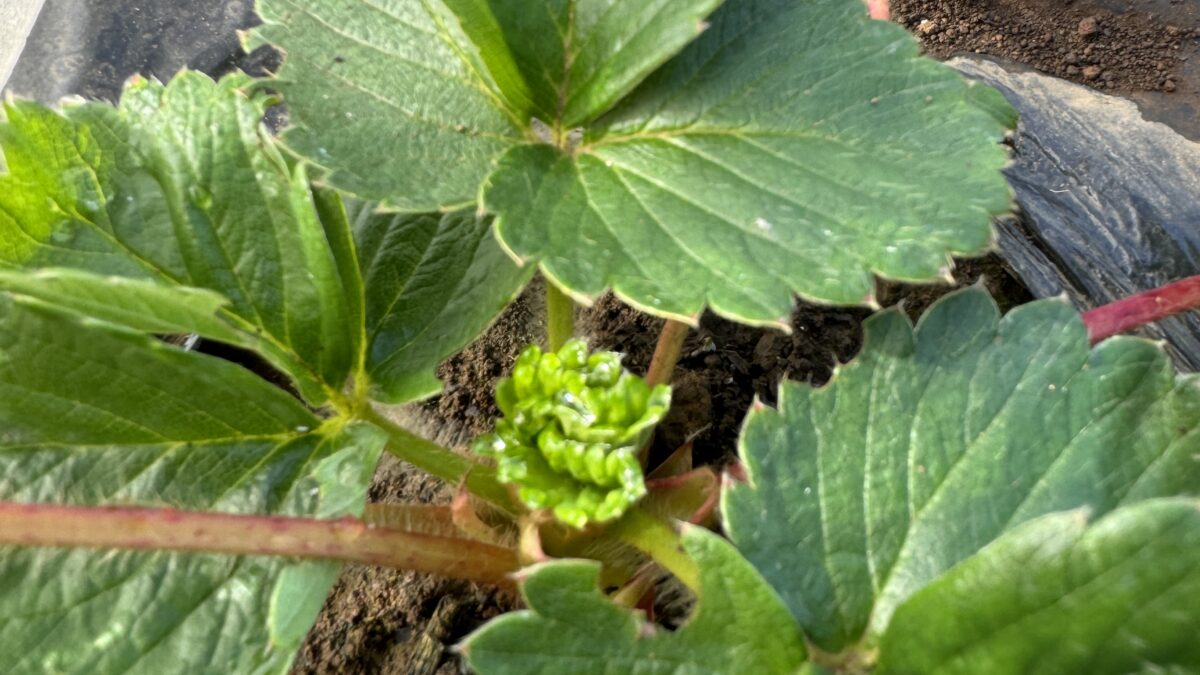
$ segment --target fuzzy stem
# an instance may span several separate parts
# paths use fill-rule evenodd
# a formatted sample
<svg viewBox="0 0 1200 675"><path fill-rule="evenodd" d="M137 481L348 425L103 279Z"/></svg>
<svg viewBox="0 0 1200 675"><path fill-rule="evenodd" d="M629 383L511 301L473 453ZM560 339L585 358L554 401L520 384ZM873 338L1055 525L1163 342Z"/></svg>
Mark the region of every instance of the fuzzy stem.
<svg viewBox="0 0 1200 675"><path fill-rule="evenodd" d="M418 571L508 587L513 586L509 575L518 569L514 550L476 541L372 527L353 517L325 520L280 516L245 515L184 511L160 508L88 507L0 502L0 544L58 547L218 553L224 554L282 556L364 563Z"/></svg>
<svg viewBox="0 0 1200 675"><path fill-rule="evenodd" d="M549 351L556 351L572 338L574 333L574 301L564 293L547 278L545 282L545 291L547 326L547 345Z"/></svg>
<svg viewBox="0 0 1200 675"><path fill-rule="evenodd" d="M644 596L655 587L657 576L661 573L657 565L650 564L635 574L633 578L615 592L611 597L613 603L629 609L635 608Z"/></svg>
<svg viewBox="0 0 1200 675"><path fill-rule="evenodd" d="M465 484L468 491L509 513L514 512L510 493L497 479L493 468L473 461L451 450L419 436L391 421L374 409L369 409L362 412L362 418L385 430L389 439L387 449L395 456L453 485Z"/></svg>
<svg viewBox="0 0 1200 675"><path fill-rule="evenodd" d="M611 534L649 556L676 577L682 583L694 592L698 592L699 584L699 572L694 562L682 548L681 537L674 527L639 508L633 508L620 520L612 526Z"/></svg>
<svg viewBox="0 0 1200 675"><path fill-rule="evenodd" d="M681 322L668 319L662 329L646 377L647 382L651 387L661 384L669 384L681 354L683 344L689 331L689 326Z"/></svg>
<svg viewBox="0 0 1200 675"><path fill-rule="evenodd" d="M1083 320L1087 328L1090 340L1094 344L1107 338L1200 306L1200 276L1193 276L1155 289L1139 293L1083 313Z"/></svg>

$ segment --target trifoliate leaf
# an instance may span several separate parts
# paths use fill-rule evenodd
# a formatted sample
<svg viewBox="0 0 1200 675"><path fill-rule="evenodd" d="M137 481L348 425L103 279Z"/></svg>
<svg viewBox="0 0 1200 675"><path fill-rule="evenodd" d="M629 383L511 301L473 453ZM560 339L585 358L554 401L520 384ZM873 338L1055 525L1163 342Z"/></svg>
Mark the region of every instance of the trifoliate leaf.
<svg viewBox="0 0 1200 675"><path fill-rule="evenodd" d="M726 491L723 508L730 537L783 597L813 642L833 653L881 635L901 602L1008 530L1042 514L1085 507L1100 515L1122 505L1153 497L1200 493L1200 395L1193 376L1176 377L1168 359L1153 343L1127 338L1113 339L1091 350L1082 320L1065 303L1049 300L1024 305L1003 318L984 291L973 288L944 298L923 317L915 332L902 313L890 310L867 321L864 352L820 390L790 382L781 387L778 411L766 409L751 413L741 434L740 449L751 483Z"/></svg>
<svg viewBox="0 0 1200 675"><path fill-rule="evenodd" d="M540 260L549 275L576 293L593 296L609 285L647 311L693 317L706 303L721 314L756 323L779 321L789 313L793 292L824 301L859 304L872 293L872 272L904 279L932 279L945 266L947 253L981 251L990 240L989 215L1007 210L1010 196L999 171L1006 158L998 144L1004 128L970 99L967 86L954 72L918 56L915 41L898 26L867 20L859 1L730 0L712 16L710 30L648 80L608 116L588 128L577 152L562 152L547 145L515 147L504 156L485 187L485 205L498 215L497 234L517 256Z"/></svg>
<svg viewBox="0 0 1200 675"><path fill-rule="evenodd" d="M463 647L471 666L483 675L510 675L571 673L575 675L629 673L645 675L682 675L691 673L777 675L794 674L805 660L805 649L794 620L755 570L722 538L695 526L686 528L683 537L684 547L700 568L699 605L686 625L674 632L658 630L639 621L635 614L610 602L597 588L599 564L585 561L564 561L539 564L529 570L521 588L530 609L511 613L490 622L467 639Z"/></svg>
<svg viewBox="0 0 1200 675"><path fill-rule="evenodd" d="M519 268L500 248L490 233L490 219L479 219L471 210L445 214L390 214L373 212L370 203L350 203L350 215L366 290L366 369L376 399L399 403L431 395L441 388L433 370L443 359L455 353L486 328L531 278L534 267Z"/></svg>
<svg viewBox="0 0 1200 675"><path fill-rule="evenodd" d="M861 303L872 293L873 272L903 280L939 278L948 254L982 251L990 242L989 216L1009 209L1010 193L1000 173L1006 155L998 143L1012 120L1011 109L940 64L919 56L916 41L898 26L867 19L860 0L685 0L657 1L388 0L384 2L259 0L265 23L254 40L277 43L288 55L279 77L263 84L283 92L297 125L285 136L291 147L328 169L331 183L406 211L465 205L475 201L497 216L496 235L516 258L538 263L549 278L576 297L592 297L609 288L650 313L691 319L707 304L725 316L753 323L778 323L789 313L794 293L830 302Z"/></svg>
<svg viewBox="0 0 1200 675"><path fill-rule="evenodd" d="M580 528L591 522L606 522L618 518L647 491L637 453L670 406L670 389L665 385L651 386L621 366L619 354L608 352L589 353L583 340L570 340L558 352L544 353L536 346L528 346L517 359L511 376L497 383L496 401L504 417L497 421L495 433L484 436L475 443L475 452L497 458L499 480L516 485L520 499L529 509L552 509L558 520Z"/></svg>
<svg viewBox="0 0 1200 675"><path fill-rule="evenodd" d="M336 516L360 512L383 439L373 426L322 424L295 399L234 364L172 347L153 338L35 304L0 299L0 500L80 505L141 505L224 512ZM0 550L0 653L7 654L6 673L91 672L179 673L286 672L305 629L314 620L329 583L299 586L287 571L295 563L271 558L6 547ZM286 595L292 604L286 627L269 626L268 611L274 594Z"/></svg>
<svg viewBox="0 0 1200 675"><path fill-rule="evenodd" d="M1086 512L1065 512L1039 518L1005 535L912 597L898 609L881 644L879 673L1002 675L1068 674L1181 673L1200 671L1200 610L1200 503L1193 498L1150 500L1119 509L1089 525Z"/></svg>
<svg viewBox="0 0 1200 675"><path fill-rule="evenodd" d="M260 124L265 98L244 96L239 90L249 80L233 75L216 83L197 73L183 73L166 86L149 81L134 82L125 90L119 109L93 102L55 112L32 102L7 103L0 138L7 173L0 174L0 263L23 268L66 267L101 275L128 277L169 286L197 287L213 291L228 301L221 315L245 337L234 344L254 344L280 368L292 376L309 400L323 402L327 391L340 391L355 361L360 331L347 313L343 281L301 167L290 168ZM162 304L142 304L145 322L161 321ZM196 331L212 329L211 322L193 326ZM230 340L224 332L210 337Z"/></svg>

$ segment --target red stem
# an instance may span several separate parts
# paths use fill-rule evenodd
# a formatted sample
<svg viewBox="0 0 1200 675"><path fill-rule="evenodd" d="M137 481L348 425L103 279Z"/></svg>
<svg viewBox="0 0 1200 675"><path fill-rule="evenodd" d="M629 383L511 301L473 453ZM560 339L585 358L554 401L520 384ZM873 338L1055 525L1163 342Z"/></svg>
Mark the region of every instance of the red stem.
<svg viewBox="0 0 1200 675"><path fill-rule="evenodd" d="M1200 306L1200 276L1193 276L1156 289L1140 293L1091 310L1083 314L1083 320L1087 327L1090 340L1094 344L1110 337Z"/></svg>
<svg viewBox="0 0 1200 675"><path fill-rule="evenodd" d="M518 567L514 550L468 539L452 538L370 526L353 517L325 520L278 516L241 515L187 511L163 508L87 507L0 502L0 544L31 546L221 553L239 555L266 555L346 561L400 568L513 588L511 575Z"/></svg>

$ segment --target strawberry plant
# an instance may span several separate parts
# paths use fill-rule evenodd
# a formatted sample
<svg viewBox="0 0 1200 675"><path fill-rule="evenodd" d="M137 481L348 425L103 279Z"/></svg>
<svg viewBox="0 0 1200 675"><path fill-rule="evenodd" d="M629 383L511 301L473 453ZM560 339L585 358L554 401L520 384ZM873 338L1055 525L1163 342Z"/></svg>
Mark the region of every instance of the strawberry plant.
<svg viewBox="0 0 1200 675"><path fill-rule="evenodd" d="M925 280L944 275L948 254L983 251L990 239L989 217L1008 208L999 141L1013 115L999 96L922 57L900 28L868 19L861 0L587 0L523 3L507 0L259 0L263 24L248 41L278 45L287 57L275 79L181 75L168 84L132 81L117 107L87 102L56 111L25 101L8 102L0 129L0 544L0 642L11 672L284 672L344 561L396 566L519 590L528 608L492 620L460 647L479 673L1186 672L1200 668L1192 637L1200 626L1200 397L1193 376L1177 376L1156 344L1110 335L1199 304L1193 280L1080 316L1058 301L1037 301L1001 317L990 297L976 288L945 297L914 327L895 309L869 319L863 352L822 388L784 382L776 409L754 406L728 475L693 466L687 448L650 467L645 444L670 405L669 379L686 332L704 307L746 323L782 327L796 294L830 302L871 304L872 275ZM393 422L386 408L437 393L436 365L476 337L539 270L546 281L547 347L529 346L495 391L502 419L465 454L442 447ZM645 379L573 337L572 310L607 289L667 322ZM456 487L452 505L365 505L367 485L384 449ZM663 630L639 615L659 583L691 595L696 607L678 631ZM276 140L259 123L277 96L286 103L292 125ZM236 354L229 360L163 338L180 334Z"/></svg>

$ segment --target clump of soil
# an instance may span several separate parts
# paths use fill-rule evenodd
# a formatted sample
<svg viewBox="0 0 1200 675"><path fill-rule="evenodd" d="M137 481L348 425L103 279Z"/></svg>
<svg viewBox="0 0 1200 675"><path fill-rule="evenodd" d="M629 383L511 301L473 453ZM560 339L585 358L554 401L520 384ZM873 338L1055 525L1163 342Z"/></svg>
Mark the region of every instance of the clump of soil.
<svg viewBox="0 0 1200 675"><path fill-rule="evenodd" d="M1120 14L1098 7L1096 3L1065 0L891 0L893 19L915 33L928 53L941 59L966 51L1003 57L1060 77L1106 90L1174 92L1180 83L1183 65L1193 52L1200 30L1190 26L1164 25L1160 17L1133 8Z"/></svg>

